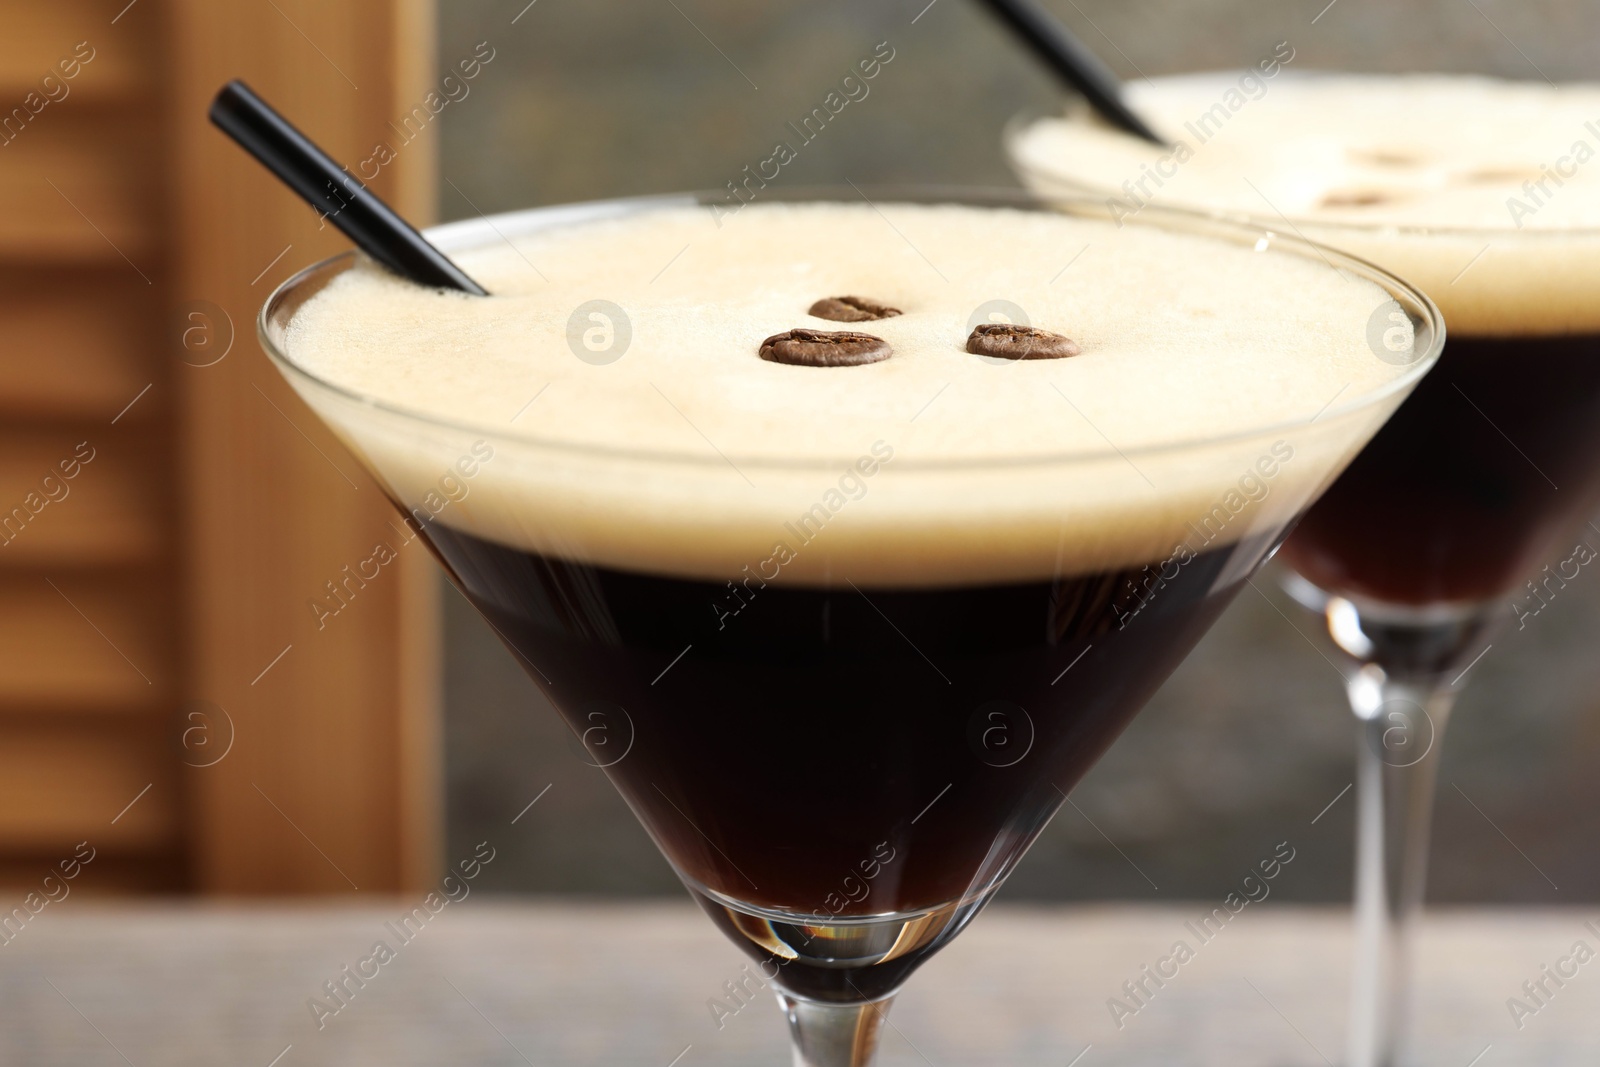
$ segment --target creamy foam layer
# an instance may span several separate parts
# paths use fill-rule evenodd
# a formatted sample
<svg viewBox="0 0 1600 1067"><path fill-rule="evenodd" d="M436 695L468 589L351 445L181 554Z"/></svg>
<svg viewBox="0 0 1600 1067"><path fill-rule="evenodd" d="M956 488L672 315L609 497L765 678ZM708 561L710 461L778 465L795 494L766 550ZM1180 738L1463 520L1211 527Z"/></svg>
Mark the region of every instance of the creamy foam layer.
<svg viewBox="0 0 1600 1067"><path fill-rule="evenodd" d="M1015 209L869 204L751 205L721 225L703 208L671 207L517 233L452 253L494 296L486 299L422 290L366 266L342 273L295 312L283 342L290 361L313 376L358 395L463 427L429 426L297 381L304 395L407 503L453 526L509 544L614 566L722 579L771 559L780 543L794 556L778 564L783 580L889 585L1033 578L1162 560L1209 514L1210 548L1280 526L1353 455L1396 401L1359 405L1408 371L1373 355L1368 324L1388 296L1379 286L1313 258L1154 229ZM964 350L975 316L999 299L1037 326L1073 337L1084 353L1071 359L992 363ZM762 339L795 327L868 331L893 345L890 360L858 367L795 367L759 359ZM845 325L806 313L819 297L864 295L903 309L898 317ZM614 305L598 320L573 313L599 299ZM1184 441L1228 442L1160 450Z"/></svg>
<svg viewBox="0 0 1600 1067"><path fill-rule="evenodd" d="M1130 102L1177 146L1167 151L1111 130L1085 114L1033 123L1011 141L1013 156L1031 185L1044 189L1092 187L1111 194L1131 211L1145 202L1245 214L1281 228L1286 215L1309 237L1367 256L1420 285L1443 308L1452 332L1487 335L1572 333L1600 330L1600 302L1592 297L1600 278L1600 84L1565 85L1437 75L1385 76L1279 73L1275 78L1244 77L1235 72L1164 78L1129 84Z"/></svg>

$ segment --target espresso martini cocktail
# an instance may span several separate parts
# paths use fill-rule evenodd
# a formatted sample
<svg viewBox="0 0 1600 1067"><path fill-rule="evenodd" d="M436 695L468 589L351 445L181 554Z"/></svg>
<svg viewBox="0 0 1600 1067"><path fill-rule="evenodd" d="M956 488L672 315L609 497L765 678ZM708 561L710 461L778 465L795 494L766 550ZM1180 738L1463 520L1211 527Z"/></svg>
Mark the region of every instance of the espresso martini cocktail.
<svg viewBox="0 0 1600 1067"><path fill-rule="evenodd" d="M849 194L843 201L758 203L720 221L691 197L661 198L539 210L434 230L434 240L494 296L474 297L419 288L347 256L301 274L274 297L263 315L263 338L289 380L372 471L604 767L700 904L782 990L801 1065L866 1064L885 1005L913 969L981 909L1076 783L1189 650L1295 520L1401 402L1435 358L1441 331L1428 301L1367 265L1247 228L1161 213L1119 229L1095 205L933 202ZM1367 336L1378 307L1391 308L1411 357L1379 359Z"/></svg>
<svg viewBox="0 0 1600 1067"><path fill-rule="evenodd" d="M1242 216L1365 256L1422 287L1446 315L1451 338L1440 364L1300 525L1281 556L1297 572L1290 591L1326 616L1331 637L1363 666L1348 687L1362 730L1357 900L1362 930L1351 1052L1352 1067L1388 1065L1401 1056L1406 925L1422 899L1434 767L1455 686L1501 625L1524 629L1594 551L1567 539L1600 496L1600 85L1557 86L1466 77L1294 74L1272 67L1243 73L1192 75L1130 86L1129 99L1173 144L1163 149L1111 131L1085 115L1021 124L1009 137L1013 161L1033 189L1094 195L1126 220L1153 203ZM1387 325L1378 317L1372 335L1380 344Z"/></svg>

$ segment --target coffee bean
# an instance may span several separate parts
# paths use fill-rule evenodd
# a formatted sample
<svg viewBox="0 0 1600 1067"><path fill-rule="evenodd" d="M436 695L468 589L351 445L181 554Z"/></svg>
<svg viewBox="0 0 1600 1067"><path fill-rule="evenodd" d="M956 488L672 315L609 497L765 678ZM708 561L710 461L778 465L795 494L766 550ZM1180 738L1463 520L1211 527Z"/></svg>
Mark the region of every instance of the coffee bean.
<svg viewBox="0 0 1600 1067"><path fill-rule="evenodd" d="M857 296L842 296L822 299L811 306L808 313L812 316L838 322L854 322L878 320L902 315L900 310L871 299Z"/></svg>
<svg viewBox="0 0 1600 1067"><path fill-rule="evenodd" d="M869 334L847 331L829 332L797 328L768 338L760 346L760 357L765 360L789 365L821 367L854 366L873 363L888 359L892 352L890 345L882 339Z"/></svg>
<svg viewBox="0 0 1600 1067"><path fill-rule="evenodd" d="M1329 193L1321 200L1319 206L1325 208L1371 207L1387 203L1400 198L1393 194L1375 190L1344 190Z"/></svg>
<svg viewBox="0 0 1600 1067"><path fill-rule="evenodd" d="M1007 323L978 325L967 340L966 351L977 355L1014 360L1058 359L1077 355L1082 351L1077 344L1065 336L1037 328Z"/></svg>

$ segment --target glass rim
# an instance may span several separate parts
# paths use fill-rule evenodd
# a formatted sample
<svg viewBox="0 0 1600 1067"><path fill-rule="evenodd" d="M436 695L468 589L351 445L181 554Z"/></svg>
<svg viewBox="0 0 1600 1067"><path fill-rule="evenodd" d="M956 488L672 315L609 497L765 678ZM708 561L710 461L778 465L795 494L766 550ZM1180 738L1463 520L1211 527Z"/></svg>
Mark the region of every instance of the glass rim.
<svg viewBox="0 0 1600 1067"><path fill-rule="evenodd" d="M1300 430L1317 421L1331 421L1368 408L1409 389L1438 362L1447 333L1441 311L1426 294L1398 276L1362 258L1247 221L1177 208L1152 207L1127 224L1221 239L1246 247L1268 238L1267 252L1319 257L1336 270L1346 270L1381 287L1416 322L1419 336L1426 330L1426 345L1396 378L1306 419L1280 420L1229 433L1126 448L1108 443L1102 448L983 458L896 459L896 467L927 473L1019 469L1117 459L1156 457L1227 445ZM266 299L256 317L258 341L269 358L286 378L394 418L554 453L654 464L724 468L730 460L759 470L833 470L855 456L792 458L738 454L716 455L582 443L548 438L509 426L437 415L378 398L320 377L295 363L274 336L278 316L291 313L334 277L370 259L354 248L309 265L280 283ZM718 191L699 191L594 200L537 207L441 224L422 231L445 252L483 245L573 221L618 217L660 208L719 204L726 198ZM1102 204L1088 197L1046 196L1004 188L920 185L858 187L854 185L798 187L766 197L773 202L956 203L1058 213L1069 209L1082 217L1112 219Z"/></svg>
<svg viewBox="0 0 1600 1067"><path fill-rule="evenodd" d="M1276 221L1332 232L1371 235L1395 234L1416 237L1467 237L1491 239L1511 236L1534 243L1568 240L1592 240L1600 238L1600 227L1518 228L1509 224L1502 226L1448 226L1319 219L1300 214L1285 214ZM1119 191L1046 166L1032 166L1023 160L1017 150L1018 141L1027 128L1046 119L1070 120L1080 113L1089 114L1086 108L1073 108L1061 113L1051 113L1032 106L1016 113L1002 126L1002 147L1011 166L1020 174L1036 174L1069 184L1082 196L1116 196ZM1188 204L1160 206L1164 209L1195 212L1218 218L1269 226L1268 217L1247 211ZM1282 72L1278 75L1298 82L1347 78L1355 79L1386 76L1361 72L1306 69ZM1160 75L1148 81L1170 81L1234 78L1240 72L1222 69ZM1154 204L1140 212L1157 208Z"/></svg>

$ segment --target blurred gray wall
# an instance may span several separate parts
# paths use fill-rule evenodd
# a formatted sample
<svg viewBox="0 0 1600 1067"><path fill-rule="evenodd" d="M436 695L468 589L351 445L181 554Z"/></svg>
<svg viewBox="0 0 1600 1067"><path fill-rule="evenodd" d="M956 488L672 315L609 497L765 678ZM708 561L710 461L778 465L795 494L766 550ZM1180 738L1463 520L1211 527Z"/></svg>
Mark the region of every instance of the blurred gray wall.
<svg viewBox="0 0 1600 1067"><path fill-rule="evenodd" d="M895 182L1015 185L998 150L1001 125L1019 110L1057 107L1061 94L969 0L879 0L873 3L701 0L443 0L439 64L451 67L485 41L496 51L467 98L444 112L443 218L556 202L720 186L769 153L788 119L805 113L880 40L897 50L867 99L840 116L785 172L786 183ZM1045 834L1004 891L1007 899L1220 899L1276 841L1291 840L1299 856L1274 889L1285 899L1346 900L1350 887L1351 796L1313 820L1352 781L1352 733L1338 677L1313 643L1318 625L1279 594L1270 574L1244 595L1094 771ZM1570 903L1600 899L1600 774L1600 577L1577 581L1521 632L1503 634L1475 669L1445 745L1430 886L1432 900ZM1600 79L1600 6L1589 0L1346 0L1046 1L1123 77L1242 66L1288 39L1300 68L1475 71L1516 78ZM451 590L447 595L447 755L449 856L486 837L514 842L491 872L499 889L574 894L681 893L673 876L600 772L580 761L564 727L474 612ZM509 829L508 824L548 784L550 791Z"/></svg>

